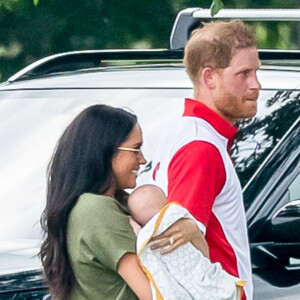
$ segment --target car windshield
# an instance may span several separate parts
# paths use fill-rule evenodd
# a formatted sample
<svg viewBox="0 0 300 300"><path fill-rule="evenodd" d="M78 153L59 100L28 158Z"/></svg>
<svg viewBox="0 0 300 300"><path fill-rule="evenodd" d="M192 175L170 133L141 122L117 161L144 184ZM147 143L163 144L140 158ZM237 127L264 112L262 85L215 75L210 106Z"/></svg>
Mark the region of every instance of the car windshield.
<svg viewBox="0 0 300 300"><path fill-rule="evenodd" d="M150 86L134 88L115 87L107 88L78 88L40 88L16 90L2 89L0 93L0 137L1 141L0 156L0 239L11 238L29 238L33 239L42 237L39 221L46 200L46 169L58 139L64 129L75 116L86 107L98 103L126 108L135 113L142 128L144 141L143 152L148 162L138 180L138 184L147 183L152 174L151 167L152 152L158 138L183 112L184 98L193 96L192 86L183 68L161 70L148 70L143 72L143 77L152 78L159 84L154 89ZM280 72L274 75L273 71L260 71L261 80L263 88L259 94L257 115L252 119L239 122L239 134L232 148L233 160L243 187L282 137L299 115L299 107L300 89L290 88L290 86L296 86L298 72ZM66 76L67 82L71 87L83 82L84 78L88 78L92 85L99 82L103 84L102 78L107 78L107 74L94 72L92 78L85 74L74 76ZM137 78L138 74L134 71L113 72L114 82L120 82L122 78ZM167 80L172 82L172 86L167 87L163 86ZM290 76L283 83L279 76ZM52 78L42 81L50 84ZM40 81L36 80L34 84L38 87ZM289 88L278 88L287 84ZM174 83L179 86L174 88ZM132 87L135 81L131 81Z"/></svg>

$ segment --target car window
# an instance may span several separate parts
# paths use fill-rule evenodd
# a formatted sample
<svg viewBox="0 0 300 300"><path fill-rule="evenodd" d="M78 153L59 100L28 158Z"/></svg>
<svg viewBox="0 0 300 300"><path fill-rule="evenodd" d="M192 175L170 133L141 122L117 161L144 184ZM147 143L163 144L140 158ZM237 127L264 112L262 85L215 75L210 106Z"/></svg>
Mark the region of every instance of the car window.
<svg viewBox="0 0 300 300"><path fill-rule="evenodd" d="M271 91L261 91L258 103L258 111L255 117L249 120L243 120L238 122L239 129L236 140L232 147L232 153L236 170L239 176L242 186L244 186L272 150L300 115L300 90L285 90Z"/></svg>
<svg viewBox="0 0 300 300"><path fill-rule="evenodd" d="M46 191L46 169L58 139L66 127L76 115L86 107L94 104L101 103L130 109L136 114L143 131L144 141L144 154L147 160L151 162L151 151L161 131L166 127L168 123L173 121L182 113L185 96L191 96L191 90L149 90L145 89L139 90L129 89L121 91L117 89L109 90L45 90L0 92L0 138L1 142L0 153L0 239L21 238L40 238L41 234L39 219L45 205Z"/></svg>
<svg viewBox="0 0 300 300"><path fill-rule="evenodd" d="M289 187L290 201L299 200L300 200L300 172L293 181Z"/></svg>

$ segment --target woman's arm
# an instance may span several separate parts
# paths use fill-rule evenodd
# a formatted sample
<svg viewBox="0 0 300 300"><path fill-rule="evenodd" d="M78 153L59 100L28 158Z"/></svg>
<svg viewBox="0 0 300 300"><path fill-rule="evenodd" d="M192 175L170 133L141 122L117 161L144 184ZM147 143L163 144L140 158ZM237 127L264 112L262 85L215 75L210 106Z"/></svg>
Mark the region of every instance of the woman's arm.
<svg viewBox="0 0 300 300"><path fill-rule="evenodd" d="M209 257L209 252L208 245L205 239L204 235L199 229L195 221L191 219L187 218L183 218L176 222L164 232L161 234L150 239L152 241L162 240L154 244L151 247L153 250L168 246L169 244L169 247L160 253L165 254L172 252L180 246L188 242L190 242L207 257ZM170 244L170 237L174 241L173 244Z"/></svg>
<svg viewBox="0 0 300 300"><path fill-rule="evenodd" d="M118 273L124 280L140 300L151 300L152 298L150 283L148 279L139 264L137 259L137 255L133 253L126 253L120 260L118 266Z"/></svg>

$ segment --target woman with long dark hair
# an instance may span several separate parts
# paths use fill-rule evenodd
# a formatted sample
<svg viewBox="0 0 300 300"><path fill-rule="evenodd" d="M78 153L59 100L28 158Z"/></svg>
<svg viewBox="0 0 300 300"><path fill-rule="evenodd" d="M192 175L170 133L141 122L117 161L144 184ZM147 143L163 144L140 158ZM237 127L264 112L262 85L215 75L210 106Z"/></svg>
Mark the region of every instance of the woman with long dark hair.
<svg viewBox="0 0 300 300"><path fill-rule="evenodd" d="M47 204L40 221L45 234L45 238L41 248L40 254L45 274L53 299L63 300L72 299L151 299L151 290L149 281L139 265L135 252L135 236L129 222L128 212L124 189L135 187L137 174L140 165L146 162L141 152L142 140L142 134L135 115L121 109L103 105L94 105L81 112L67 128L61 137L48 167ZM173 230L180 238L173 249L188 241L200 239L196 225L187 220L167 231L166 236ZM165 246L163 241L160 246Z"/></svg>

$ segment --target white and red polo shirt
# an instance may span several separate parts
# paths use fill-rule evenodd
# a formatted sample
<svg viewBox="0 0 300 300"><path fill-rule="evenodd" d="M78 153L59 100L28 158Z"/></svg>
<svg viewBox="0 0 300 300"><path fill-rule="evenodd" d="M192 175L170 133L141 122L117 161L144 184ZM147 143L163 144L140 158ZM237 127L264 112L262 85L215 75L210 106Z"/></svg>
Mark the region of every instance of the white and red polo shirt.
<svg viewBox="0 0 300 300"><path fill-rule="evenodd" d="M200 227L204 233L210 250L210 258L212 262L220 262L225 270L231 274L237 276L242 280L246 280L245 293L248 299L252 299L253 290L249 247L245 213L243 203L241 187L230 156L228 152L235 136L236 128L230 124L198 100L186 99L184 115L171 127L172 129L160 140L154 152L153 161L154 170L153 175L154 184L162 188L168 197L168 201L176 201L189 210L200 223Z"/></svg>

